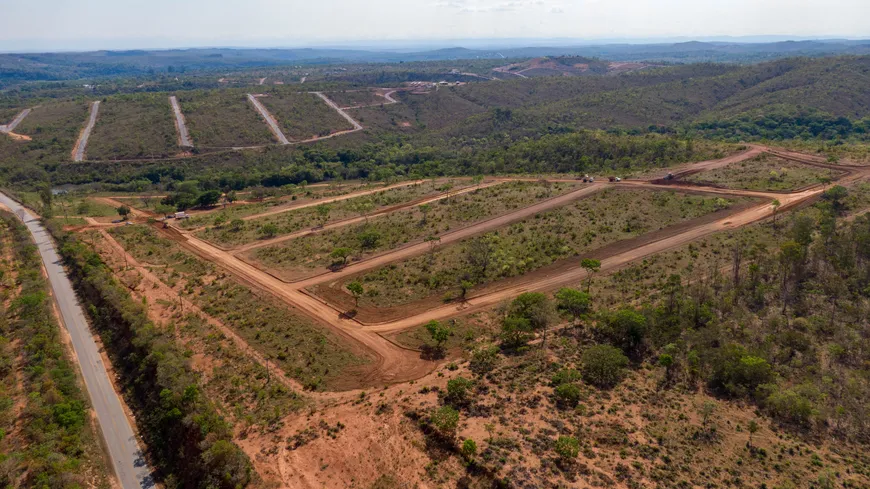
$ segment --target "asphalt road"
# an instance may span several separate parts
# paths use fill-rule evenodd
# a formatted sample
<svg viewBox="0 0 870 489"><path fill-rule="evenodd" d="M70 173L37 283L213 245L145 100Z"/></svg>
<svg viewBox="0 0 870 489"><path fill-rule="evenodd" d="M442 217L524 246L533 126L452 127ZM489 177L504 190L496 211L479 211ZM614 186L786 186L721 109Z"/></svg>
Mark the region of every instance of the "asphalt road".
<svg viewBox="0 0 870 489"><path fill-rule="evenodd" d="M65 326L69 333L76 356L112 462L114 470L122 487L126 489L151 488L154 484L150 471L107 372L71 283L62 265L51 237L38 220L22 206L4 194L0 193L0 202L10 208L25 224L33 236L44 263L53 292Z"/></svg>
<svg viewBox="0 0 870 489"><path fill-rule="evenodd" d="M74 162L80 162L84 160L85 150L91 133L96 122L100 101L94 101L92 104L87 125L81 134L74 157Z"/></svg>

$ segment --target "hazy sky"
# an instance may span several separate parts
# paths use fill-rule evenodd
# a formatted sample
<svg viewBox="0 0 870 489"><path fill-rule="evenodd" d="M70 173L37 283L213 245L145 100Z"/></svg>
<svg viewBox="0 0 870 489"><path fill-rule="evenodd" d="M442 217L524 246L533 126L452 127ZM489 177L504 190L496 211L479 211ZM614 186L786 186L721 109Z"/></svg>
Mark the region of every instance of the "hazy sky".
<svg viewBox="0 0 870 489"><path fill-rule="evenodd" d="M870 37L870 0L232 0L0 0L0 49L55 49L157 47L216 45L256 45L283 46L363 40L403 40L493 38L627 38L771 35Z"/></svg>

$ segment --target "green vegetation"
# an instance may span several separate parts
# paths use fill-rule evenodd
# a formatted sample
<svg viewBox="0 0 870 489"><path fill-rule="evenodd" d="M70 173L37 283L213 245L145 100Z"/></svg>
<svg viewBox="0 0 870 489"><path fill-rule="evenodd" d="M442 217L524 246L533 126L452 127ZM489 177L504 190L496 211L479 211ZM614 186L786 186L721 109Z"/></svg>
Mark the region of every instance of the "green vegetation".
<svg viewBox="0 0 870 489"><path fill-rule="evenodd" d="M281 88L273 87L264 92L267 96L258 99L276 119L284 134L290 140L303 140L318 136L324 136L340 130L348 130L353 128L345 119L316 95L307 93L297 93L298 87Z"/></svg>
<svg viewBox="0 0 870 489"><path fill-rule="evenodd" d="M86 154L88 159L155 159L169 157L179 152L178 141L171 107L165 94L137 94L111 97L104 100L100 105L97 122L88 143Z"/></svg>
<svg viewBox="0 0 870 489"><path fill-rule="evenodd" d="M352 347L329 331L292 311L279 301L269 296L262 296L217 269L216 265L202 260L185 251L177 249L171 242L157 235L153 229L142 226L127 226L112 229L111 233L131 255L142 262L155 265L153 272L166 284L176 289L203 310L231 328L264 356L279 365L287 374L311 389L327 389L340 387L350 380L342 377L347 369L366 363L366 359L353 353Z"/></svg>
<svg viewBox="0 0 870 489"><path fill-rule="evenodd" d="M407 303L435 295L453 294L464 279L478 285L531 272L559 260L577 256L617 241L635 237L687 220L703 216L743 201L739 199L724 200L719 198L659 191L608 189L558 209L543 213L510 226L461 243L436 250L433 254L414 258L369 272L360 278L369 291L362 303L381 307Z"/></svg>
<svg viewBox="0 0 870 489"><path fill-rule="evenodd" d="M342 108L382 104L389 102L385 98L378 95L373 91L364 89L362 90L334 91L327 92L324 94L332 100Z"/></svg>
<svg viewBox="0 0 870 489"><path fill-rule="evenodd" d="M236 488L246 486L253 476L250 461L232 441L232 428L216 411L212 402L203 395L199 376L192 370L186 357L176 346L173 338L158 330L150 320L143 304L132 300L125 287L119 284L110 270L90 247L57 230L52 233L62 243L61 252L74 284L84 301L93 325L110 351L113 364L127 393L127 402L137 414L137 425L156 464L157 475L168 485L209 488Z"/></svg>
<svg viewBox="0 0 870 489"><path fill-rule="evenodd" d="M748 160L732 164L725 167L704 172L688 177L686 181L699 182L733 188L768 191L789 191L828 181L839 173L835 170L805 166L766 154Z"/></svg>
<svg viewBox="0 0 870 489"><path fill-rule="evenodd" d="M43 275L41 260L26 228L10 213L0 213L0 228L3 238L0 243L3 259L0 263L0 454L0 483L5 486L74 488L86 486L109 487L109 475L97 436L89 419L89 403L77 377L77 370L69 355L61 335L61 327L53 314L48 285Z"/></svg>
<svg viewBox="0 0 870 489"><path fill-rule="evenodd" d="M417 207L398 211L371 219L367 223L347 226L297 238L289 242L254 250L249 255L278 274L289 276L315 268L329 266L332 262L330 255L336 248L349 248L355 250L358 257L393 248L400 245L440 234L455 228L505 213L566 192L574 188L572 184L564 183L552 184L533 182L511 182L490 187L478 189L433 202L426 207Z"/></svg>
<svg viewBox="0 0 870 489"><path fill-rule="evenodd" d="M273 142L273 137L266 124L248 100L244 91L227 90L179 92L177 97L182 109L193 143L197 149L239 147L269 144Z"/></svg>

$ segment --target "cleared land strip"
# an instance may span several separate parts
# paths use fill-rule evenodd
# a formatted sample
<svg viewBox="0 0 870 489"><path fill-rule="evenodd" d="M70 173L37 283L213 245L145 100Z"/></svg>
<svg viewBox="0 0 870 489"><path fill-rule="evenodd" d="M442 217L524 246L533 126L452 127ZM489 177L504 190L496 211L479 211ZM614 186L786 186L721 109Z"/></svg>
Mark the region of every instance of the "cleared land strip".
<svg viewBox="0 0 870 489"><path fill-rule="evenodd" d="M363 126L341 108L333 101L327 97L324 93L320 92L311 92L321 98L326 103L335 110L350 123L351 123L354 128L353 130L337 132L329 136L334 136L340 134L345 134L357 131L364 130Z"/></svg>
<svg viewBox="0 0 870 489"><path fill-rule="evenodd" d="M306 229L269 239L257 241L235 248L234 252L238 253L260 248L270 246L311 234L317 233L362 222L368 219L390 214L398 211L421 206L480 189L486 188L507 182L507 180L498 180L474 187L469 187L450 192L445 192L431 197L420 199L400 205L390 206L368 214L364 216L360 216L329 223L321 227L313 229Z"/></svg>
<svg viewBox="0 0 870 489"><path fill-rule="evenodd" d="M9 133L13 132L16 127L29 115L32 109L28 108L19 113L9 124L4 125L0 125L0 132L5 133Z"/></svg>
<svg viewBox="0 0 870 489"><path fill-rule="evenodd" d="M96 122L100 101L94 101L91 106L89 118L87 124L81 133L73 151L73 160L76 162L84 161L85 150L87 145L88 140Z"/></svg>
<svg viewBox="0 0 870 489"><path fill-rule="evenodd" d="M249 100L259 112L269 126L271 131L282 145L289 145L290 142L283 133L274 117L269 112L264 105L257 100L257 96L249 93L247 96Z"/></svg>
<svg viewBox="0 0 870 489"><path fill-rule="evenodd" d="M169 99L172 106L175 117L175 123L179 138L179 145L182 147L193 147L193 144L190 138L185 122L185 120L176 96L170 96Z"/></svg>

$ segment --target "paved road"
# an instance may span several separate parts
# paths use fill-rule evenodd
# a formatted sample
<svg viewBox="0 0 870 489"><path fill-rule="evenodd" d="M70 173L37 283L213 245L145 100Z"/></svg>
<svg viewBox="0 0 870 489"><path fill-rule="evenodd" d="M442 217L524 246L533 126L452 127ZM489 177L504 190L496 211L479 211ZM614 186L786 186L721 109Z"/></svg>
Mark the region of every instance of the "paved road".
<svg viewBox="0 0 870 489"><path fill-rule="evenodd" d="M88 140L91 133L96 122L100 101L96 101L92 103L88 122L85 128L82 132L79 140L76 146L76 150L74 156L74 161L79 162L84 161L84 155Z"/></svg>
<svg viewBox="0 0 870 489"><path fill-rule="evenodd" d="M178 131L180 140L180 146L185 147L194 147L191 141L186 127L184 118L179 104L175 95L169 97L172 106L176 121L176 127Z"/></svg>
<svg viewBox="0 0 870 489"><path fill-rule="evenodd" d="M288 140L277 123L275 119L256 97L252 94L248 94L248 99L254 106L265 120L274 134L281 144L286 145L291 144Z"/></svg>
<svg viewBox="0 0 870 489"><path fill-rule="evenodd" d="M111 382L74 291L57 254L52 239L37 219L19 204L0 192L0 202L10 208L26 225L36 242L44 263L53 292L65 326L69 333L75 353L113 465L114 470L122 487L126 489L149 488L154 486L150 472L118 397Z"/></svg>

